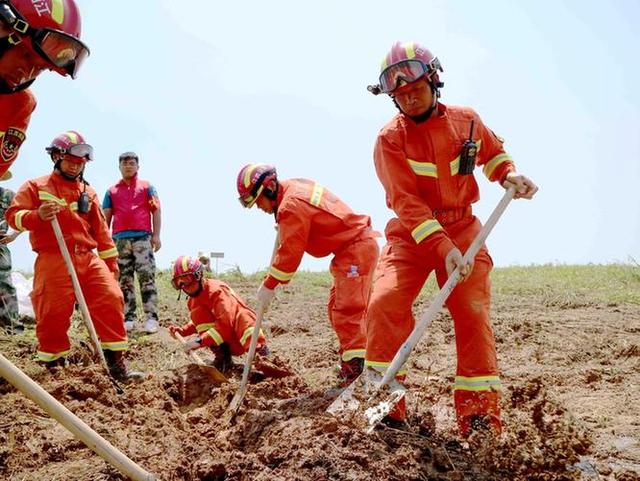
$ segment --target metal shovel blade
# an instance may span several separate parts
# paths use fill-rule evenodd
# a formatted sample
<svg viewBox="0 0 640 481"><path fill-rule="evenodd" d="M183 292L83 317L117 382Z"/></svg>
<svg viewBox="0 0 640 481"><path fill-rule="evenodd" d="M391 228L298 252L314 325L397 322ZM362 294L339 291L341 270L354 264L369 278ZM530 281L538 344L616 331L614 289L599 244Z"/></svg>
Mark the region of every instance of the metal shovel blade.
<svg viewBox="0 0 640 481"><path fill-rule="evenodd" d="M387 416L406 394L406 388L400 383L394 380L389 385L388 390L391 392L386 398L366 409L364 415L367 421L366 433L371 433L380 422ZM381 398L381 393L377 393L370 401Z"/></svg>
<svg viewBox="0 0 640 481"><path fill-rule="evenodd" d="M330 414L334 415L337 413L344 411L354 411L359 408L360 402L354 394L357 392L362 394L365 390L365 375L363 373L355 379L352 383L345 388L327 408L325 411Z"/></svg>

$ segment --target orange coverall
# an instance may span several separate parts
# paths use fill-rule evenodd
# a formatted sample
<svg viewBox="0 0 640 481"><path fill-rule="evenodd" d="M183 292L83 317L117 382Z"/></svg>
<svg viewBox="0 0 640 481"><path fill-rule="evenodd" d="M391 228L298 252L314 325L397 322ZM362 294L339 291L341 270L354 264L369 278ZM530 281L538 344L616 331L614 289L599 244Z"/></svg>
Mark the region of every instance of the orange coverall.
<svg viewBox="0 0 640 481"><path fill-rule="evenodd" d="M473 175L458 174L461 146L468 139L472 119L474 123L473 138L479 146L476 161L490 181L502 181L514 168L511 158L503 149L503 141L484 125L479 117L471 108L438 105L436 116L418 124L403 114L398 114L380 131L374 153L376 172L386 191L387 203L399 217L389 220L385 230L387 240L376 271L374 287L366 318L367 338L366 365L384 372L399 348L414 328L412 305L430 273L435 270L439 287L446 283L447 275L444 261L451 248L458 247L463 254L481 228L480 221L471 213L471 204L479 200L478 186ZM446 303L454 322L458 363L454 388L454 399L459 428L463 436L469 433L472 416L487 416L495 429L501 430L499 403L501 386L497 364L494 338L489 318L490 300L490 273L492 262L485 245L477 254L472 274L454 289ZM406 412L404 399L389 416L404 421ZM399 372L399 379L403 380L407 370L403 367Z"/></svg>
<svg viewBox="0 0 640 481"><path fill-rule="evenodd" d="M36 99L29 89L10 94L0 94L0 178L7 172L12 164L17 158L20 147L26 138L26 130L28 126L31 115L36 106Z"/></svg>
<svg viewBox="0 0 640 481"><path fill-rule="evenodd" d="M34 269L34 284L31 296L36 318L36 334L39 342L38 359L44 362L50 362L66 355L71 348L67 333L74 307L75 297L72 282L56 239L51 223L40 218L36 209L44 202L55 202L65 207L57 216L65 241L70 253L92 319L103 350L122 351L129 347L124 325L123 308L123 295L112 273L118 272L117 251L102 213L96 192L91 186L84 185L78 180L66 180L55 170L53 174L26 181L20 188L6 214L9 225L19 231L29 230L32 248L37 254ZM90 209L88 213L79 213L77 201L85 189L90 199ZM92 251L97 248L97 255Z"/></svg>
<svg viewBox="0 0 640 481"><path fill-rule="evenodd" d="M369 216L356 214L336 196L313 181L305 179L292 179L278 182L280 186L276 200L277 210L276 221L278 225L280 240L273 263L264 282L265 287L273 289L280 283L288 283L296 271L305 252L319 258L334 254L330 267L334 282L330 290L328 302L328 315L340 343L340 354L343 362L364 357L366 341L364 329L364 316L370 295L372 279L379 251L376 238L379 234L371 229L371 220Z"/></svg>
<svg viewBox="0 0 640 481"><path fill-rule="evenodd" d="M205 279L200 293L196 296L188 299L191 321L181 327L181 335L187 336L198 332L202 346L213 346L217 347L226 342L229 346L232 355L239 356L248 351L250 342L254 329L256 315L234 291L230 286L220 280L212 279ZM264 335L261 330L258 340L257 349L266 343Z"/></svg>

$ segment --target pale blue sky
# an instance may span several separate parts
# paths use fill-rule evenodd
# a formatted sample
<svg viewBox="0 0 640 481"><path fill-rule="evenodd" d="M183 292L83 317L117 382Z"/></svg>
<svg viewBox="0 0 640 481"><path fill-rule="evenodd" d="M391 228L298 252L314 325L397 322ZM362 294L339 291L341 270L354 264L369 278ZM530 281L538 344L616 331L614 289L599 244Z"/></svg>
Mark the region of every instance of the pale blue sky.
<svg viewBox="0 0 640 481"><path fill-rule="evenodd" d="M88 165L86 176L102 197L106 188L118 179L117 155L131 149L140 154L140 176L151 181L159 191L163 208L162 246L157 263L165 269L176 256L201 251L225 251L221 269L237 265L246 273L268 265L274 236L272 217L256 210L245 211L237 201L235 182L238 169L247 162L274 163L281 177L308 177L323 183L357 211L371 215L380 232L391 215L373 168L372 148L377 132L396 112L388 97L369 95L366 85L376 82L380 61L394 41L418 41L432 50L444 64L442 102L474 106L488 126L504 138L520 172L531 177L541 188L534 201L514 201L488 241L496 266L539 263L580 263L640 260L640 69L637 61L640 36L636 23L640 10L637 0L593 1L376 1L237 1L79 0L83 18L83 38L93 51L75 82L49 73L34 84L39 103L11 181L3 184L15 190L24 180L50 172L51 164L43 149L58 132L78 129L96 149L96 161ZM502 189L478 176L483 198L473 208L484 221L502 194ZM25 234L12 244L15 267L31 271L34 257ZM301 268L324 271L330 260L305 257Z"/></svg>

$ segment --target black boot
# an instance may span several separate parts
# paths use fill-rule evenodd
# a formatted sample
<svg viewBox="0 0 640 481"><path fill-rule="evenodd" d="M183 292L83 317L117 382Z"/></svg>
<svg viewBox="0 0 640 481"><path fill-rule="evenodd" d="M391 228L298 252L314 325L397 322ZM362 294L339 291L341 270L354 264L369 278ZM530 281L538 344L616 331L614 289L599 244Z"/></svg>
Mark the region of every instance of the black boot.
<svg viewBox="0 0 640 481"><path fill-rule="evenodd" d="M51 372L55 372L53 371L57 368L62 368L66 367L66 359L65 357L61 357L59 358L49 362L44 362L43 365Z"/></svg>
<svg viewBox="0 0 640 481"><path fill-rule="evenodd" d="M213 366L223 373L228 371L232 366L232 357L230 349L229 344L225 342L220 345L216 347L211 347L212 353L213 351L215 357L213 362Z"/></svg>
<svg viewBox="0 0 640 481"><path fill-rule="evenodd" d="M119 381L139 380L144 378L145 376L144 372L134 371L130 371L127 366L124 357L124 351L118 351L104 350L103 352L110 372L113 378Z"/></svg>
<svg viewBox="0 0 640 481"><path fill-rule="evenodd" d="M364 367L364 358L354 358L347 361L342 361L339 376L341 379L341 387L346 387L352 383L363 371Z"/></svg>

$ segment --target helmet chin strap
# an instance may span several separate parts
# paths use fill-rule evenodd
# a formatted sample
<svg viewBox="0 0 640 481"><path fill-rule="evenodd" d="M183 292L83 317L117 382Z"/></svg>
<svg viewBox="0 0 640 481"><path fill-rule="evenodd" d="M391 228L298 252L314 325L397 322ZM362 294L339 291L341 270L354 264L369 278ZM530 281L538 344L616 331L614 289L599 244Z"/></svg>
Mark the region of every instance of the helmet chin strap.
<svg viewBox="0 0 640 481"><path fill-rule="evenodd" d="M74 176L68 174L63 171L60 167L62 160L63 159L58 159L60 160L57 160L54 166L54 170L57 170L63 178L70 181L74 181L78 179L83 180L82 176L84 171L84 168L77 174Z"/></svg>
<svg viewBox="0 0 640 481"><path fill-rule="evenodd" d="M190 294L185 292L185 295L186 293L188 297L196 297L202 292L203 288L203 282L201 277L198 282L198 288L194 293Z"/></svg>
<svg viewBox="0 0 640 481"><path fill-rule="evenodd" d="M4 79L0 78L0 94L10 94L18 92L27 89L35 80L35 78L27 81L19 85L14 87L10 87ZM9 49L13 47L13 44L10 43L10 35L5 36L7 37L0 38L0 60ZM0 25L2 25L1 21Z"/></svg>
<svg viewBox="0 0 640 481"><path fill-rule="evenodd" d="M426 111L421 114L414 116L410 116L404 113L394 98L392 98L394 104L403 115L405 115L411 119L416 123L421 123L429 119L432 114L437 106L437 100L440 96L440 92L438 87L434 83L431 78L427 78L428 83L431 88L432 94L432 103L430 107Z"/></svg>

